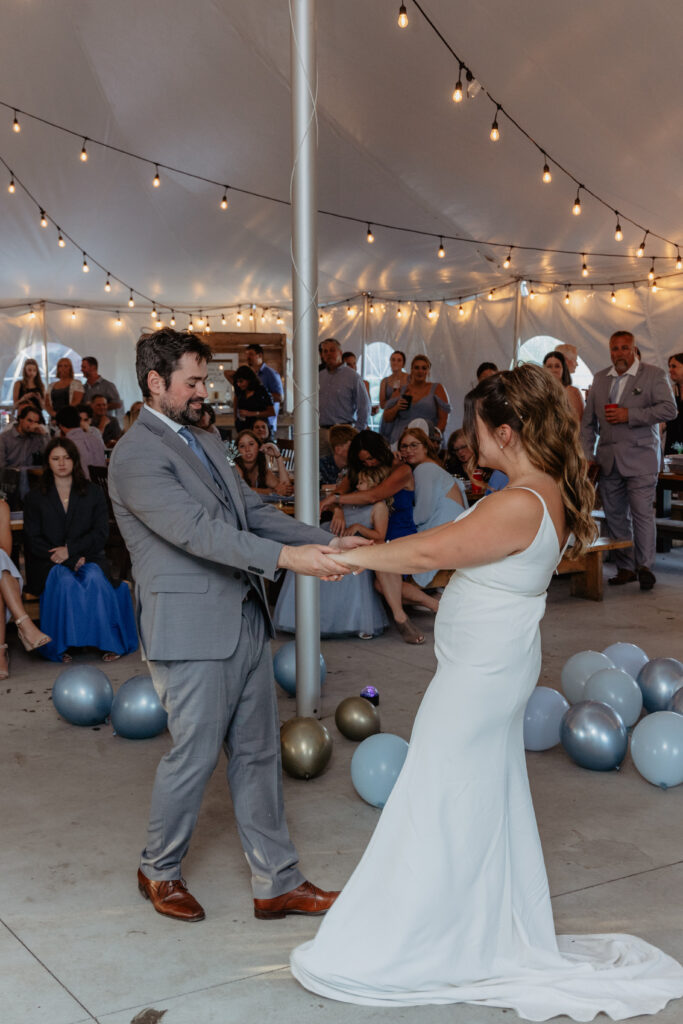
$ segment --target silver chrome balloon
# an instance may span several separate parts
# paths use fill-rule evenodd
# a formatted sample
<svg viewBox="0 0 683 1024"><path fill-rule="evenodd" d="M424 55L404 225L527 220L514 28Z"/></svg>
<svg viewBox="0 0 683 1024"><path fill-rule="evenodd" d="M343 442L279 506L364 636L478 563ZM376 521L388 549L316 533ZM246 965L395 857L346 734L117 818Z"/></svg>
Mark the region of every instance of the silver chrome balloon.
<svg viewBox="0 0 683 1024"><path fill-rule="evenodd" d="M280 730L282 765L285 771L294 778L305 779L313 778L322 773L329 761L332 753L333 743L330 733L326 726L314 718L300 718L296 717L284 723Z"/></svg>
<svg viewBox="0 0 683 1024"><path fill-rule="evenodd" d="M628 745L628 737L626 727L620 716L605 703L594 701L583 701L572 706L563 717L561 728L561 742L567 752L574 761L582 767L596 771L608 771L618 768L624 759Z"/></svg>
<svg viewBox="0 0 683 1024"><path fill-rule="evenodd" d="M380 717L378 709L364 697L351 696L341 701L335 712L335 724L344 737L353 741L361 741L374 734L380 732Z"/></svg>
<svg viewBox="0 0 683 1024"><path fill-rule="evenodd" d="M113 689L107 675L96 667L85 665L73 665L59 673L52 689L53 704L58 714L72 724L80 726L92 726L103 723L110 713L113 697Z"/></svg>
<svg viewBox="0 0 683 1024"><path fill-rule="evenodd" d="M144 675L137 675L127 680L119 689L114 698L111 710L111 723L115 733L126 739L147 739L158 735L166 729L168 716L159 699L150 676Z"/></svg>
<svg viewBox="0 0 683 1024"><path fill-rule="evenodd" d="M657 658L651 660L643 666L638 675L637 682L642 692L644 708L650 712L666 710L673 696L683 685L683 664L678 660L671 658Z"/></svg>

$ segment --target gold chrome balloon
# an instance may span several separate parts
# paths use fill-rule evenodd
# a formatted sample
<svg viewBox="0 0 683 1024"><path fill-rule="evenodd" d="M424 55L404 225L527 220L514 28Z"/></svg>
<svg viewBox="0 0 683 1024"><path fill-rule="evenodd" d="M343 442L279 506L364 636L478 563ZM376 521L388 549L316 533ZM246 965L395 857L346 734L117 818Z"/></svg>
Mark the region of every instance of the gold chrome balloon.
<svg viewBox="0 0 683 1024"><path fill-rule="evenodd" d="M380 718L378 708L365 698L358 696L353 696L345 699L338 705L335 715L335 724L344 737L353 741L361 741L372 735L380 732Z"/></svg>
<svg viewBox="0 0 683 1024"><path fill-rule="evenodd" d="M326 726L314 718L294 718L283 724L280 731L282 763L284 770L293 778L308 779L313 778L322 773L330 760L333 744L332 738Z"/></svg>

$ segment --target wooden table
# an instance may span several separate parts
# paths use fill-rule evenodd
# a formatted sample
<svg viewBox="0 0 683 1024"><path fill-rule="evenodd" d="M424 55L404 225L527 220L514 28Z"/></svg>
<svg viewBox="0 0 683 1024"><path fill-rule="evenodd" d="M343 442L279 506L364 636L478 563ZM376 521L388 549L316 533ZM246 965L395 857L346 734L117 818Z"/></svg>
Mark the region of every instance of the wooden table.
<svg viewBox="0 0 683 1024"><path fill-rule="evenodd" d="M672 497L672 491L679 490L683 490L683 473L679 472L660 472L658 478L656 492L656 516L659 518L666 518L671 516L672 507L671 503Z"/></svg>
<svg viewBox="0 0 683 1024"><path fill-rule="evenodd" d="M557 568L558 575L571 574L570 593L574 596L596 601L603 601L603 582L602 561L604 552L612 550L630 548L633 543L629 540L613 540L609 538L598 538L585 553L577 558L572 558L569 554L563 557Z"/></svg>

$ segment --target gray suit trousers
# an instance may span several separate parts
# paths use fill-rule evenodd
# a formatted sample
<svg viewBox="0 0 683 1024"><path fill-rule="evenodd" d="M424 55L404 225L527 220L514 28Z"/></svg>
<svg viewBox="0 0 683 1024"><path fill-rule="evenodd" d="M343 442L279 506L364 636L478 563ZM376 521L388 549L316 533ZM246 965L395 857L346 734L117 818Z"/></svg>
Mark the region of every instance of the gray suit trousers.
<svg viewBox="0 0 683 1024"><path fill-rule="evenodd" d="M599 488L604 508L609 536L614 539L633 539L633 548L615 550L614 556L617 569L634 570L643 566L652 569L654 565L656 545L656 530L654 504L657 480L657 474L644 474L636 476L622 476L614 466L609 474L601 473L599 480Z"/></svg>
<svg viewBox="0 0 683 1024"><path fill-rule="evenodd" d="M279 723L272 670L271 652L260 602L253 597L241 605L242 621L239 643L233 655L225 660L148 662L155 688L169 716L168 725L174 745L158 766L152 796L147 842L141 861L141 871L152 880L177 879L181 874L181 862L188 849L206 785L214 770L223 747L228 758L227 773L239 835L252 873L252 887L255 898L272 898L297 887L303 879L285 821L281 773Z"/></svg>

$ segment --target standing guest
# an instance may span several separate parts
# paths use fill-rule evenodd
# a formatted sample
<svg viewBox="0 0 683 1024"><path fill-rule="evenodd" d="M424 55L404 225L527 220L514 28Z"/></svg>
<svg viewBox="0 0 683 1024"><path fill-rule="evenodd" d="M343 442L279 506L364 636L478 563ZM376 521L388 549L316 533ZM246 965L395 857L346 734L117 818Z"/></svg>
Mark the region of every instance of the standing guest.
<svg viewBox="0 0 683 1024"><path fill-rule="evenodd" d="M209 403L204 403L202 407L200 418L197 424L198 427L212 434L222 440L220 432L216 426L216 414L213 405Z"/></svg>
<svg viewBox="0 0 683 1024"><path fill-rule="evenodd" d="M404 368L406 360L405 353L399 350L395 350L391 355L389 361L391 373L380 382L380 407L384 410L388 401L395 393L399 393L409 382L409 375L405 372Z"/></svg>
<svg viewBox="0 0 683 1024"><path fill-rule="evenodd" d="M329 428L328 436L331 454L320 458L319 463L319 473L321 485L334 485L341 481L347 470L349 446L358 432L353 427L341 424L336 424Z"/></svg>
<svg viewBox="0 0 683 1024"><path fill-rule="evenodd" d="M130 428L136 420L143 406L142 401L135 401L124 415L124 432Z"/></svg>
<svg viewBox="0 0 683 1024"><path fill-rule="evenodd" d="M676 419L668 422L666 426L665 446L664 450L665 454L677 452L683 453L683 352L669 356L668 363L669 375L672 385L678 413ZM678 445L682 446L680 448L674 447Z"/></svg>
<svg viewBox="0 0 683 1024"><path fill-rule="evenodd" d="M570 375L572 375L576 372L578 364L578 350L576 346L568 343L556 345L555 351L560 353L564 356Z"/></svg>
<svg viewBox="0 0 683 1024"><path fill-rule="evenodd" d="M387 439L392 447L411 421L417 418L425 419L431 429L436 428L443 434L451 408L446 391L441 383L428 381L432 361L425 355L415 355L411 364L410 383L389 399L384 410L383 422L392 425Z"/></svg>
<svg viewBox="0 0 683 1024"><path fill-rule="evenodd" d="M197 336L164 328L138 341L136 369L146 406L114 452L110 468L110 493L120 528L132 559L141 636L156 691L166 711L174 747L159 764L153 793L148 837L136 881L157 912L181 921L202 921L205 912L184 886L181 864L188 849L205 790L223 748L228 756L227 774L240 836L252 875L255 917L271 920L292 913L325 913L338 894L322 891L303 879L284 818L278 717L269 640L273 634L263 582L283 568L325 578L337 574L330 550L366 544L361 538L332 539L322 530L299 523L261 500L242 481L226 460L223 445L207 433L193 430L207 396L206 381L211 348Z"/></svg>
<svg viewBox="0 0 683 1024"><path fill-rule="evenodd" d="M627 331L617 331L611 337L609 343L612 366L597 373L589 390L581 427L581 438L586 454L600 469L599 485L609 536L616 539L633 539L633 548L614 551L617 573L607 581L613 585L622 585L638 579L641 590L651 590L657 580L653 572L656 536L654 503L660 455L659 423L675 419L677 411L670 383L664 371L636 359L634 335Z"/></svg>
<svg viewBox="0 0 683 1024"><path fill-rule="evenodd" d="M62 436L68 438L76 447L79 453L81 466L86 479L90 479L90 467L103 467L107 465L105 446L101 432L91 426L92 410L88 404L83 404L77 407L67 406L57 414L56 421Z"/></svg>
<svg viewBox="0 0 683 1024"><path fill-rule="evenodd" d="M257 375L247 366L239 366L233 375L235 427L239 432L249 427L254 419L265 416L270 423L274 415L274 408L271 396L267 389L261 384Z"/></svg>
<svg viewBox="0 0 683 1024"><path fill-rule="evenodd" d="M580 392L571 382L571 376L565 356L562 352L556 350L546 354L543 360L543 365L563 386L571 409L576 419L580 422L584 411L584 402Z"/></svg>
<svg viewBox="0 0 683 1024"><path fill-rule="evenodd" d="M13 388L13 406L16 411L27 403L32 404L41 414L45 404L45 387L43 383L37 361L32 358L27 358L24 364L21 379L16 381Z"/></svg>
<svg viewBox="0 0 683 1024"><path fill-rule="evenodd" d="M115 416L109 417L107 410L107 398L103 395L96 394L91 398L90 403L93 413L93 426L100 431L106 449L112 449L122 434L121 426Z"/></svg>
<svg viewBox="0 0 683 1024"><path fill-rule="evenodd" d="M68 438L54 438L46 448L46 466L38 488L29 492L24 503L24 526L27 584L32 593L40 595L40 623L53 639L40 650L51 661L71 662L70 647L94 647L103 651L102 661L109 662L137 649L137 634L131 596L127 584L122 583L115 590L108 578L109 568L103 549L109 533L109 515L104 491L84 478L77 447Z"/></svg>
<svg viewBox="0 0 683 1024"><path fill-rule="evenodd" d="M41 463L44 450L48 440L44 430L41 415L32 404L26 404L20 408L17 417L16 423L0 434L0 468L22 468L35 466L36 460Z"/></svg>
<svg viewBox="0 0 683 1024"><path fill-rule="evenodd" d="M370 399L361 379L352 369L343 363L341 345L337 339L327 338L321 344L321 354L326 367L319 372L319 401L320 443L319 452L321 456L331 454L328 433L331 426L335 424L346 424L361 430L366 428L370 412Z"/></svg>
<svg viewBox="0 0 683 1024"><path fill-rule="evenodd" d="M81 383L75 380L73 365L71 359L67 357L63 357L58 360L56 367L56 380L48 386L45 404L47 410L51 417L55 417L58 411L68 405L79 405L83 400L84 391Z"/></svg>
<svg viewBox="0 0 683 1024"><path fill-rule="evenodd" d="M20 640L27 651L32 651L49 643L51 638L35 626L25 609L21 597L23 581L20 573L11 558L12 546L11 515L9 506L4 500L0 500L0 681L9 677L9 657L6 639L6 623L14 618Z"/></svg>
<svg viewBox="0 0 683 1024"><path fill-rule="evenodd" d="M235 461L235 467L239 474L251 489L263 494L276 493L286 497L293 493L293 487L281 453L274 444L268 442L262 446L253 431L247 429L240 432L237 437L237 446L239 454Z"/></svg>
<svg viewBox="0 0 683 1024"><path fill-rule="evenodd" d="M259 343L250 343L246 349L246 359L248 367L254 371L258 377L260 382L271 396L274 413L268 418L271 431L275 432L277 428L277 419L284 396L283 384L280 375L264 361L264 349Z"/></svg>
<svg viewBox="0 0 683 1024"><path fill-rule="evenodd" d="M499 372L499 370L496 364L492 362L488 362L484 361L479 365L476 371L476 377L478 383Z"/></svg>
<svg viewBox="0 0 683 1024"><path fill-rule="evenodd" d="M122 408L122 402L115 384L100 376L98 370L98 360L93 356L82 358L81 371L85 379L84 402L91 403L95 395L105 396L107 403L107 415L116 418L116 410Z"/></svg>
<svg viewBox="0 0 683 1024"><path fill-rule="evenodd" d="M439 463L436 447L425 432L417 428L408 428L400 437L397 451L412 471L414 482L414 497L413 518L418 533L431 528L454 522L468 506L464 486L453 478ZM412 575L418 587L429 587L438 570L432 569Z"/></svg>

